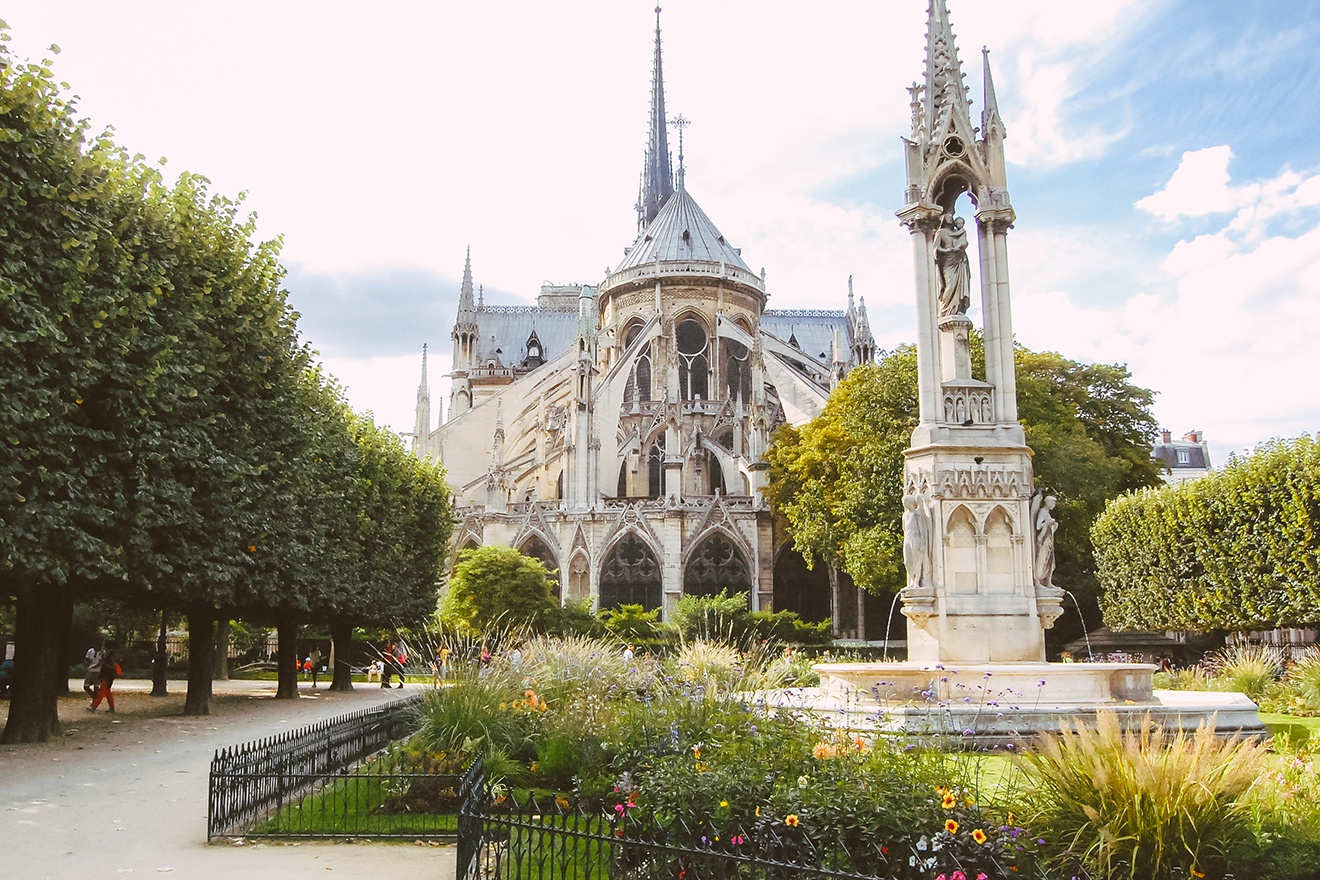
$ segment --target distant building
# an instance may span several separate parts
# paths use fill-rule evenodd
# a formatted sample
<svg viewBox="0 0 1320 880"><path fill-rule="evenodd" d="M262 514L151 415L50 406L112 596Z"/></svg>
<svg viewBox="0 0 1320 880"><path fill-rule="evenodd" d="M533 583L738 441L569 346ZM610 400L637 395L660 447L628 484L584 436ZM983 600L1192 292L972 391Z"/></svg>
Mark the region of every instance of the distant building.
<svg viewBox="0 0 1320 880"><path fill-rule="evenodd" d="M1203 476L1211 470L1211 465L1208 447L1201 430L1193 430L1187 433L1178 441L1171 440L1171 431L1163 430L1160 443L1153 448L1153 457L1164 466L1164 478L1167 485L1176 485Z"/></svg>

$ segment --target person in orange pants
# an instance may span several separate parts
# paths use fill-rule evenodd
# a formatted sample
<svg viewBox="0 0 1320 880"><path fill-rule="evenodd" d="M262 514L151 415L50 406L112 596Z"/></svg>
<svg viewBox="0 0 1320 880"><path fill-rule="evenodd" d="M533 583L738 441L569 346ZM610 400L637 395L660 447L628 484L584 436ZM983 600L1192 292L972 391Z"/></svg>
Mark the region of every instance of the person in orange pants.
<svg viewBox="0 0 1320 880"><path fill-rule="evenodd" d="M87 710L94 712L103 700L107 702L109 713L115 713L114 700L112 689L115 679L122 674L122 669L110 652L106 652L102 660L100 670L99 687L91 705Z"/></svg>

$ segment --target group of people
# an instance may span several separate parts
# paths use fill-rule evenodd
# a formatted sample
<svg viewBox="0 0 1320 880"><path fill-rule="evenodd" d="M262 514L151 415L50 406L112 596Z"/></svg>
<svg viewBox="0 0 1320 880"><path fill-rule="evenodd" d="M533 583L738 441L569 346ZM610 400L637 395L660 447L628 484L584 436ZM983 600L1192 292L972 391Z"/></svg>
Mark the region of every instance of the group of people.
<svg viewBox="0 0 1320 880"><path fill-rule="evenodd" d="M107 703L109 713L115 713L115 702L112 688L115 680L122 675L122 669L113 651L107 649L99 650L95 647L90 647L85 655L86 669L84 680L84 692L93 699L87 711L94 712L102 702Z"/></svg>

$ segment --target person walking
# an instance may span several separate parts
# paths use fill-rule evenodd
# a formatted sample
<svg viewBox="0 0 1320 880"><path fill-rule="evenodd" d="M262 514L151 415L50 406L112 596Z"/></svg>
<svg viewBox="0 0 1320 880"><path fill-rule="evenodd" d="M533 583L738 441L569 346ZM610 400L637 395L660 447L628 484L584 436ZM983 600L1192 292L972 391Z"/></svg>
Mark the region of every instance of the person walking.
<svg viewBox="0 0 1320 880"><path fill-rule="evenodd" d="M318 679L322 657L319 647L314 646L311 650L308 656L310 663L310 672L312 685L312 689L316 689L318 683Z"/></svg>
<svg viewBox="0 0 1320 880"><path fill-rule="evenodd" d="M390 688L395 665L394 656L396 650L396 646L393 640L386 641L381 660L382 665L381 672L381 688Z"/></svg>
<svg viewBox="0 0 1320 880"><path fill-rule="evenodd" d="M104 653L93 646L89 648L85 655L86 669L83 687L87 696L91 698L95 696L99 683L101 665Z"/></svg>
<svg viewBox="0 0 1320 880"><path fill-rule="evenodd" d="M101 657L98 691L87 711L94 712L103 700L108 703L108 712L115 713L114 698L112 689L115 679L122 675L122 670L112 652L106 650Z"/></svg>
<svg viewBox="0 0 1320 880"><path fill-rule="evenodd" d="M398 688L402 689L404 687L405 675L405 666L407 659L407 652L404 642L400 641L394 644L394 649L391 655L391 659L395 667L395 671L399 679Z"/></svg>

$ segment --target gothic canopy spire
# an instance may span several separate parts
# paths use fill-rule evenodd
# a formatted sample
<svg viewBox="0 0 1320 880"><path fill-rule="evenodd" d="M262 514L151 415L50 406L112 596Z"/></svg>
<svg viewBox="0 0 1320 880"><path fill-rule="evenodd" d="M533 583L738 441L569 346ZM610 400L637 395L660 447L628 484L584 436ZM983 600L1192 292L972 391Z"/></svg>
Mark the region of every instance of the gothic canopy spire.
<svg viewBox="0 0 1320 880"><path fill-rule="evenodd" d="M938 132L949 115L955 112L965 117L969 115L969 102L945 0L929 0L925 82L924 91L925 130L933 135Z"/></svg>
<svg viewBox="0 0 1320 880"><path fill-rule="evenodd" d="M639 226L639 231L645 228L655 217L674 190L673 177L667 137L667 120L665 108L662 67L661 34L659 19L661 9L658 5L655 9L656 21L650 113L649 136L642 176L641 191L637 207Z"/></svg>

